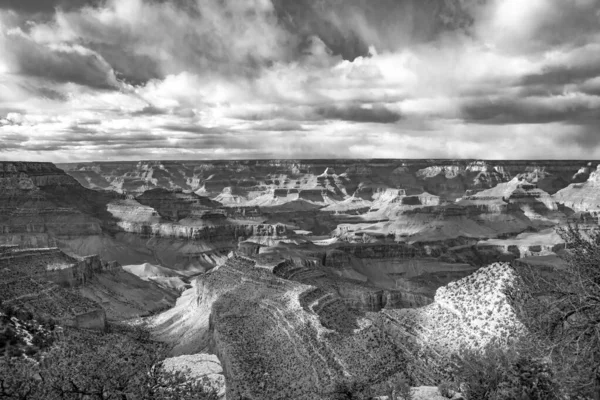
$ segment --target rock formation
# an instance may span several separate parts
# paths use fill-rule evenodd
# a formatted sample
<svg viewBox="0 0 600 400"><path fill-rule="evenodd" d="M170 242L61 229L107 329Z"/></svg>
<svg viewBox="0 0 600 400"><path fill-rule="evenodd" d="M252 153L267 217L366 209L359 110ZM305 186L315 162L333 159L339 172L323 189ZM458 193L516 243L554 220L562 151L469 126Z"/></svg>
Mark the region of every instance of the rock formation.
<svg viewBox="0 0 600 400"><path fill-rule="evenodd" d="M153 329L158 337L176 344L177 353L215 352L221 361L227 384L227 396L245 396L251 398L324 398L334 381L348 375L372 385L383 384L398 372L409 371L419 384L432 384L440 375L448 356L463 346L479 347L493 340L506 346L525 332L517 311L523 293L511 266L498 264L480 270L473 275L438 289L433 304L422 308L402 309L385 307L375 312L367 312L346 301L320 280L314 282L322 286L307 285L288 279L296 274L293 263L285 260L272 266L233 254L227 263L196 280L193 288L185 292L175 308L152 319ZM419 360L418 354L428 354L432 360Z"/></svg>
<svg viewBox="0 0 600 400"><path fill-rule="evenodd" d="M155 338L174 345L172 368L189 364L200 371L217 357L222 369L210 372L229 397L317 399L327 397L337 382L350 378L380 389L404 371L419 385L435 385L443 377L448 358L461 347L479 348L489 342L506 347L525 333L518 307L527 294L509 263L550 270L561 267L565 245L554 228L574 219L591 226L598 225L600 172L589 161L384 160L257 160L253 161L156 161L62 164L64 171L49 163L0 162L0 299L53 316L70 326L103 328L105 321L139 319L148 322Z"/></svg>
<svg viewBox="0 0 600 400"><path fill-rule="evenodd" d="M576 212L583 213L589 213L596 218L600 213L600 164L598 168L590 174L588 179L584 182L578 183L574 183L556 193L553 197L556 202L567 207Z"/></svg>

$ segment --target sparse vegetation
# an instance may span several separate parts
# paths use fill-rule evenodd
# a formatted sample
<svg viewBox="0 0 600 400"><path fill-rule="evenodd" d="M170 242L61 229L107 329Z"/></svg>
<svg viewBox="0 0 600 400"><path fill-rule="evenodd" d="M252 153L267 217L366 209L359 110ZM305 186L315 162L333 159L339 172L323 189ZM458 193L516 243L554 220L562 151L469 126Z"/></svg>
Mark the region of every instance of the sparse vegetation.
<svg viewBox="0 0 600 400"><path fill-rule="evenodd" d="M451 399L454 395L455 391L453 388L453 384L447 381L442 381L438 386L438 391L440 395L446 398Z"/></svg>
<svg viewBox="0 0 600 400"><path fill-rule="evenodd" d="M532 289L533 297L526 305L528 323L531 331L542 345L555 366L558 380L571 398L587 398L600 399L600 232L597 228L586 231L579 226L570 224L556 230L566 243L567 250L565 256L567 264L566 270L555 270L549 273L529 267L522 268L521 272L525 280Z"/></svg>
<svg viewBox="0 0 600 400"><path fill-rule="evenodd" d="M560 391L550 364L545 360L537 357L525 347L517 350L513 349L504 349L490 345L481 351L469 350L463 351L454 357L454 374L456 382L466 400L513 400L517 399L538 400L547 400L560 399Z"/></svg>
<svg viewBox="0 0 600 400"><path fill-rule="evenodd" d="M189 380L184 372L168 372L163 369L160 362L166 353L166 348L160 344L149 341L142 329L127 329L123 330L113 327L112 332L104 333L70 330L65 333L65 338L54 345L37 361L9 353L0 358L0 398L31 400L43 400L65 399L70 400L91 399L106 400L132 398L138 399L195 400L217 400L216 392L211 389L205 389L205 382Z"/></svg>
<svg viewBox="0 0 600 400"><path fill-rule="evenodd" d="M329 399L332 400L366 400L371 398L370 393L369 387L365 384L354 380L344 380L344 381L337 382Z"/></svg>
<svg viewBox="0 0 600 400"><path fill-rule="evenodd" d="M403 374L392 382L389 385L388 400L414 400L413 390L410 385L409 380L405 374Z"/></svg>

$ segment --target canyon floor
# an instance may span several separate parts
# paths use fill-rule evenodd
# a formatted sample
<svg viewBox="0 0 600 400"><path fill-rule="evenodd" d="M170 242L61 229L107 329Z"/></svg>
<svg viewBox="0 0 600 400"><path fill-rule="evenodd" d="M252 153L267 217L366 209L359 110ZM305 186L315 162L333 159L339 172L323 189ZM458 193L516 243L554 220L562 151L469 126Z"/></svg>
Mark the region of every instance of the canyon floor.
<svg viewBox="0 0 600 400"><path fill-rule="evenodd" d="M576 221L583 229L597 227L600 210L600 168L592 161L383 160L258 160L250 161L179 161L99 162L54 165L50 163L0 162L0 300L58 319L60 323L79 328L102 329L108 322L121 321L148 326L154 338L172 345L168 368L189 368L197 376L205 376L228 399L325 399L340 380L355 379L384 393L387 384L404 375L423 393L443 379L445 362L461 348L477 348L489 343L507 344L526 333L519 307L526 290L515 271L526 266L552 271L564 268L565 243L555 229Z"/></svg>

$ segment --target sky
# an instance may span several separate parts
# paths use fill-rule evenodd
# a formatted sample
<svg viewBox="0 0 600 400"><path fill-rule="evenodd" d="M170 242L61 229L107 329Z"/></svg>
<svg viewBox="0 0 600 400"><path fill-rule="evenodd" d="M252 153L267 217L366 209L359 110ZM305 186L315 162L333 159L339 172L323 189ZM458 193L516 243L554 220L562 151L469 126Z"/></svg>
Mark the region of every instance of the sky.
<svg viewBox="0 0 600 400"><path fill-rule="evenodd" d="M154 159L379 158L586 159L600 159L600 0L0 0L0 159L63 162Z"/></svg>

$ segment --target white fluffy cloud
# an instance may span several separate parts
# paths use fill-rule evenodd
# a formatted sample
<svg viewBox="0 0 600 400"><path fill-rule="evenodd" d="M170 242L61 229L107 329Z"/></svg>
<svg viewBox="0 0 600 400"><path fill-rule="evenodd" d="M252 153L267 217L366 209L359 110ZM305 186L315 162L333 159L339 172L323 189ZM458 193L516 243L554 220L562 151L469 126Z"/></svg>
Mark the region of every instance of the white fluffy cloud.
<svg viewBox="0 0 600 400"><path fill-rule="evenodd" d="M319 2L276 0L234 1L201 0L184 8L175 1L109 0L99 5L40 12L0 9L0 159L77 160L161 158L358 157L598 158L600 99L600 0L465 1L455 0L450 9L440 9L438 2L427 0L351 0L343 10L337 1ZM392 23L401 16L408 25ZM319 19L332 19L328 26Z"/></svg>

